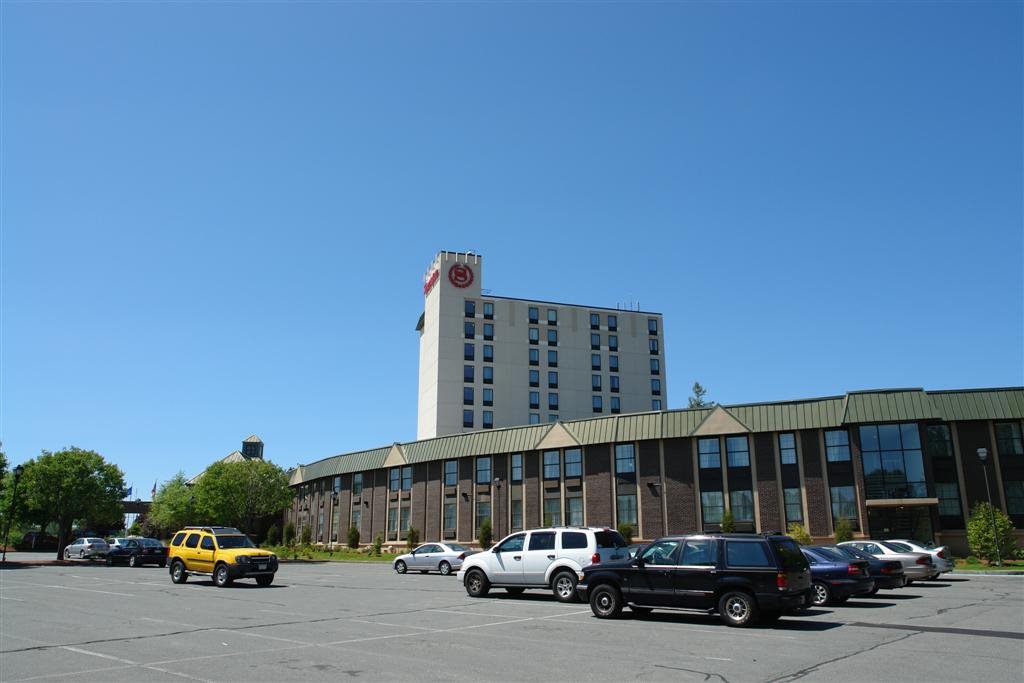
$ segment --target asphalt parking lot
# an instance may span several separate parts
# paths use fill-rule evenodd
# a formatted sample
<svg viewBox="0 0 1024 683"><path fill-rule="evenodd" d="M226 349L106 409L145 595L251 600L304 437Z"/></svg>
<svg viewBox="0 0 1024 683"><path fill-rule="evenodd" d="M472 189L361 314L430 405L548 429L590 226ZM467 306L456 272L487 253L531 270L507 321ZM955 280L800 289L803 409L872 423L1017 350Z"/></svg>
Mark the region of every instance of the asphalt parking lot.
<svg viewBox="0 0 1024 683"><path fill-rule="evenodd" d="M363 679L406 680L567 680L784 681L805 680L854 681L1018 681L1024 679L1024 577L954 576L790 618L770 627L734 630L703 614L656 612L647 618L595 619L586 604L559 604L548 593L532 592L514 598L497 589L487 599L469 599L454 576L395 574L388 566L340 563L283 564L272 587L259 589L251 579L220 590L205 577L193 577L184 585L172 585L166 569L113 567L84 562L69 566L18 567L0 570L0 680L129 681L147 680L266 681Z"/></svg>

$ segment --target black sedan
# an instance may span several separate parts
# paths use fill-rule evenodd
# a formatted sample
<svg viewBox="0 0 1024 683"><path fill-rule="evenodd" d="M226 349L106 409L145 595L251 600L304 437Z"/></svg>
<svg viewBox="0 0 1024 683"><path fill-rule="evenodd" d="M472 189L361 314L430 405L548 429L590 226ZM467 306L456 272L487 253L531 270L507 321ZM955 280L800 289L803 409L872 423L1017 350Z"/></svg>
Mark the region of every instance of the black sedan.
<svg viewBox="0 0 1024 683"><path fill-rule="evenodd" d="M144 564L157 564L161 567L165 567L167 562L168 550L159 540L151 538L129 538L123 540L119 547L112 547L106 556L106 565L110 565L118 563L123 563L133 567L140 566Z"/></svg>
<svg viewBox="0 0 1024 683"><path fill-rule="evenodd" d="M865 560L853 559L823 546L808 546L801 549L810 566L813 591L812 596L812 604L816 606L843 603L853 595L870 595L875 587L869 573L869 563Z"/></svg>
<svg viewBox="0 0 1024 683"><path fill-rule="evenodd" d="M841 553L852 559L863 559L869 563L869 572L871 577L875 582L875 587L870 595L873 595L880 589L892 589L904 587L906 580L902 563L898 561L884 560L868 553L851 546L826 546L831 550Z"/></svg>

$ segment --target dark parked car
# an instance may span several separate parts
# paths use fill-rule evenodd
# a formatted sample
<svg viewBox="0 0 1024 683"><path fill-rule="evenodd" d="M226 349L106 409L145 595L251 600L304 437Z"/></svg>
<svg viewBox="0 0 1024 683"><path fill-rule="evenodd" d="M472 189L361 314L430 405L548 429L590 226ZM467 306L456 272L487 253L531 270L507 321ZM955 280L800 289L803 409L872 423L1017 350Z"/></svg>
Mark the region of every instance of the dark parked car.
<svg viewBox="0 0 1024 683"><path fill-rule="evenodd" d="M29 531L24 534L21 540L15 546L16 550L21 551L52 551L57 549L58 541L56 537L51 535L36 531Z"/></svg>
<svg viewBox="0 0 1024 683"><path fill-rule="evenodd" d="M875 581L875 586L870 595L874 595L880 589L892 589L904 587L906 579L902 563L894 560L883 560L851 546L826 546L831 550L837 551L852 559L862 559L868 561L870 577Z"/></svg>
<svg viewBox="0 0 1024 683"><path fill-rule="evenodd" d="M841 553L822 546L809 546L801 548L810 565L813 587L812 604L818 606L829 604L839 604L856 595L871 595L875 585L869 574L869 564L866 560L850 558Z"/></svg>
<svg viewBox="0 0 1024 683"><path fill-rule="evenodd" d="M168 549L159 540L150 538L128 538L119 540L118 546L112 546L106 556L106 565L122 563L134 567L146 564L157 564L161 567L165 567L167 563Z"/></svg>
<svg viewBox="0 0 1024 683"><path fill-rule="evenodd" d="M798 609L810 596L811 578L807 561L794 539L783 535L732 534L718 533L666 537L649 544L635 558L594 564L583 568L577 590L581 598L589 601L593 612L599 619L619 616L623 606L629 606L634 613L645 614L654 609L685 609L719 613L723 622L731 626L747 626L760 621L776 621L785 610Z"/></svg>

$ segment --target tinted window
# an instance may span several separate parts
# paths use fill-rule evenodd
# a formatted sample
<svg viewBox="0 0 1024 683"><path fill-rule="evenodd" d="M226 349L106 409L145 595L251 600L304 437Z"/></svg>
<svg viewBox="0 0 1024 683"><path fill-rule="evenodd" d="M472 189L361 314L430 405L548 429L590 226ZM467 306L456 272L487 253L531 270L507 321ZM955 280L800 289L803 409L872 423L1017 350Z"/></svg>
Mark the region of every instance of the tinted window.
<svg viewBox="0 0 1024 683"><path fill-rule="evenodd" d="M189 548L196 548L198 545L200 536L197 534L190 534L185 543L185 546Z"/></svg>
<svg viewBox="0 0 1024 683"><path fill-rule="evenodd" d="M670 540L656 542L649 546L643 553L642 558L647 565L674 565L677 550L679 545L679 541Z"/></svg>
<svg viewBox="0 0 1024 683"><path fill-rule="evenodd" d="M829 562L847 562L848 558L842 553L832 548L819 547L813 549L816 555Z"/></svg>
<svg viewBox="0 0 1024 683"><path fill-rule="evenodd" d="M214 543L212 538L208 536L204 536L201 541L200 548L206 550L214 550L215 548Z"/></svg>
<svg viewBox="0 0 1024 683"><path fill-rule="evenodd" d="M888 541L884 544L897 552L913 552L913 548L905 544L897 542L892 541Z"/></svg>
<svg viewBox="0 0 1024 683"><path fill-rule="evenodd" d="M497 552L515 552L522 551L524 546L525 534L520 534L506 539L498 548Z"/></svg>
<svg viewBox="0 0 1024 683"><path fill-rule="evenodd" d="M171 545L176 546L180 545L186 534L184 532L180 532L176 534L171 543Z"/></svg>
<svg viewBox="0 0 1024 683"><path fill-rule="evenodd" d="M562 549L569 549L586 548L588 544L586 535L584 533L576 532L563 532L561 538Z"/></svg>
<svg viewBox="0 0 1024 683"><path fill-rule="evenodd" d="M149 538L141 539L141 544L145 547L162 547L162 544L158 540Z"/></svg>
<svg viewBox="0 0 1024 683"><path fill-rule="evenodd" d="M757 542L726 541L726 561L729 566L741 566L766 567L772 565L765 546L761 543Z"/></svg>
<svg viewBox="0 0 1024 683"><path fill-rule="evenodd" d="M624 548L628 545L618 531L608 530L595 532L595 538L597 547L602 549L619 548Z"/></svg>
<svg viewBox="0 0 1024 683"><path fill-rule="evenodd" d="M699 565L703 566L714 565L715 561L713 553L713 541L709 539L698 539L685 541L681 564L690 566Z"/></svg>
<svg viewBox="0 0 1024 683"><path fill-rule="evenodd" d="M529 550L550 550L555 548L555 532L536 532L530 535Z"/></svg>
<svg viewBox="0 0 1024 683"><path fill-rule="evenodd" d="M788 571L800 571L806 569L807 563L801 552L797 543L791 539L779 539L770 541L780 559L783 570Z"/></svg>
<svg viewBox="0 0 1024 683"><path fill-rule="evenodd" d="M462 545L453 543L448 543L447 545L449 549L458 552L462 552L468 550L468 548Z"/></svg>

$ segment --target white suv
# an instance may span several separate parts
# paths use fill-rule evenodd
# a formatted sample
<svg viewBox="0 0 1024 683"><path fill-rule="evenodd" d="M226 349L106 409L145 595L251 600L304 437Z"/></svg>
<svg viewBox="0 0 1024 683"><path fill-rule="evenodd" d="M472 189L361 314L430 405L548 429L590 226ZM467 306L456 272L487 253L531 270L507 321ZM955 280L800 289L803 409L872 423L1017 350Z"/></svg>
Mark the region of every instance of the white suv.
<svg viewBox="0 0 1024 683"><path fill-rule="evenodd" d="M527 589L550 588L557 599L563 602L576 601L576 585L583 567L605 561L628 559L627 543L617 530L600 527L552 527L516 532L506 537L488 551L475 554L466 558L457 576L471 597L485 597L492 586L505 588L510 594L518 594Z"/></svg>

